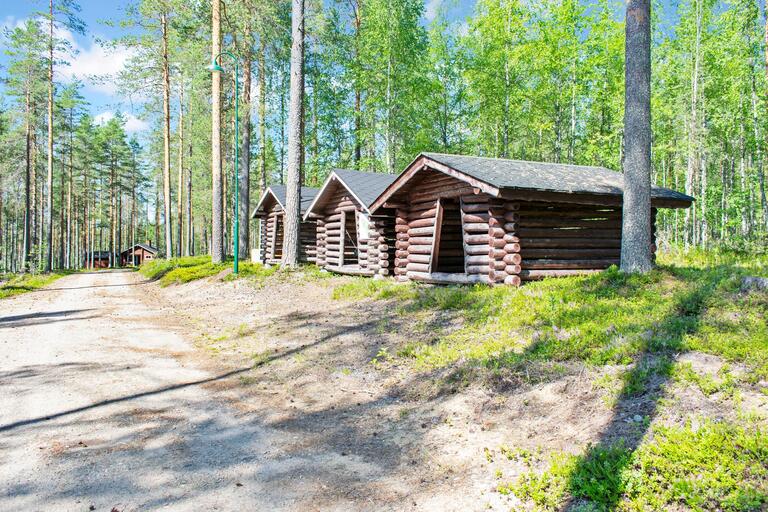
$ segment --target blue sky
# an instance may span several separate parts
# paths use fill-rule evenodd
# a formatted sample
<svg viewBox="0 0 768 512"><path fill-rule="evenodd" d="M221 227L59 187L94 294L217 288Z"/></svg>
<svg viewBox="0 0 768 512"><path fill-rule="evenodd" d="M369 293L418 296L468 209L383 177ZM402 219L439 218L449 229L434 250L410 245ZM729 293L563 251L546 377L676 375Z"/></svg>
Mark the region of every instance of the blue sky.
<svg viewBox="0 0 768 512"><path fill-rule="evenodd" d="M56 71L58 81L70 81L78 77L84 84L83 94L90 105L91 113L98 121L107 119L117 111L123 112L128 118L127 128L129 132L140 132L148 128L148 124L136 117L137 113L131 104L117 94L113 84L90 80L93 75L115 74L130 55L129 51L108 52L98 42L120 37L122 29L118 27L110 27L104 21L123 19L126 7L132 0L80 0L81 11L80 16L85 22L87 27L84 35L63 31L58 36L68 39L77 52L74 56L68 58L70 65L57 67ZM12 28L38 11L47 10L48 0L27 0L19 1L3 0L0 9L0 23L4 29ZM450 19L463 20L471 14L475 0L425 0L425 23L433 19L440 9L444 9ZM0 66L6 67L7 57L0 52Z"/></svg>

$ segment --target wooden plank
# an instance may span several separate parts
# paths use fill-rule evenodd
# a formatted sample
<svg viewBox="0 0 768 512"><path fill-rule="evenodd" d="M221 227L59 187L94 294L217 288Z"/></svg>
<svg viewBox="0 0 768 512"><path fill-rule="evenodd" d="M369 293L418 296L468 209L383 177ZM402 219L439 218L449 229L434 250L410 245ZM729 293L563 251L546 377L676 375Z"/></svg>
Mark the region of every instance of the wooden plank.
<svg viewBox="0 0 768 512"><path fill-rule="evenodd" d="M439 257L440 241L441 236L444 210L443 208L442 201L438 199L435 208L436 212L434 221L435 231L432 238L431 253L432 257L428 267L428 272L432 272L437 263Z"/></svg>

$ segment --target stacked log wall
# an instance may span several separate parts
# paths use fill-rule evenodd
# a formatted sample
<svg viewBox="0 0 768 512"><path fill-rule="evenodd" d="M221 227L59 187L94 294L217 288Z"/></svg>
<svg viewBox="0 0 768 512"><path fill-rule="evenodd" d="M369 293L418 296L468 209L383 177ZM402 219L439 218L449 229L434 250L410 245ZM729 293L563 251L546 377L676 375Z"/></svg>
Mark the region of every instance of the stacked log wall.
<svg viewBox="0 0 768 512"><path fill-rule="evenodd" d="M607 269L610 265L619 265L621 240L621 206L605 206L526 201L521 201L517 222L507 226L519 237L520 252L522 259L520 276L522 280L534 280L547 277L572 275Z"/></svg>
<svg viewBox="0 0 768 512"><path fill-rule="evenodd" d="M370 244L368 255L368 268L374 275L387 276L392 275L394 266L396 238L395 227L395 218L393 214L372 216L370 220L372 233L375 233L376 241Z"/></svg>

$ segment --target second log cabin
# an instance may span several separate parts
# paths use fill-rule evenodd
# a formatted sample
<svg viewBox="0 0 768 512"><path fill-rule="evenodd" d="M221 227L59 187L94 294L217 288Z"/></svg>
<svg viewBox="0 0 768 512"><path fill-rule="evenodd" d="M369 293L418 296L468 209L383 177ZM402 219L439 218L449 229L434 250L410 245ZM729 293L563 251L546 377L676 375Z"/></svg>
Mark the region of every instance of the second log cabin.
<svg viewBox="0 0 768 512"><path fill-rule="evenodd" d="M259 255L262 262L269 264L279 264L282 258L286 189L285 185L272 185L266 189L253 212L251 218L260 220L259 235ZM300 262L316 262L316 222L312 220L301 221L300 230ZM301 187L301 216L303 217L318 191L317 188Z"/></svg>
<svg viewBox="0 0 768 512"><path fill-rule="evenodd" d="M396 175L337 169L331 172L305 214L305 220L315 219L317 223L317 265L334 272L346 274L373 276L377 275L386 276L391 274L394 261L395 225L394 212L382 207L376 216L371 216L369 207L382 192L396 179Z"/></svg>
<svg viewBox="0 0 768 512"><path fill-rule="evenodd" d="M383 209L395 209L396 247L393 275L399 280L411 280L435 283L479 283L519 285L522 281L597 271L619 263L621 243L623 176L606 168L431 153L421 153L372 205L370 211L374 214ZM651 195L653 228L655 244L655 216L658 208L687 208L694 198L666 188L653 187Z"/></svg>

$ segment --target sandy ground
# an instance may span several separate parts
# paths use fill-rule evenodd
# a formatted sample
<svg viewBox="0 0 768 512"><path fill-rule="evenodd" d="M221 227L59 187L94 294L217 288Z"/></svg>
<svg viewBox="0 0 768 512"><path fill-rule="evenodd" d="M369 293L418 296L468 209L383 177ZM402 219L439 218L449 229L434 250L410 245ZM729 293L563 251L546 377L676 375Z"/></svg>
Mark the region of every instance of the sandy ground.
<svg viewBox="0 0 768 512"><path fill-rule="evenodd" d="M0 332L0 510L237 510L283 510L350 509L344 500L323 503L328 481L341 486L345 474L375 481L383 472L374 462L347 458L333 451L313 452L292 449L296 442L290 431L267 427L259 417L235 410L200 385L224 377L180 363L180 356L195 349L169 328L159 328L155 312L140 300L145 286L137 274L117 272L73 275L62 279L49 289L3 301Z"/></svg>
<svg viewBox="0 0 768 512"><path fill-rule="evenodd" d="M528 469L502 454L507 449L579 451L591 442L643 434L646 430L632 419L648 413L648 399L612 404L601 374L582 367L529 368L526 382L457 385L445 374L422 373L390 363L370 363L384 349L393 352L416 336L429 336L432 329L451 329L453 318L419 318L429 328L415 329L384 302L331 300L332 287L347 279L270 281L268 286L211 279L163 289L128 271L70 275L47 289L0 301L0 510L225 510L454 511L509 510L520 505L514 496L497 493L496 486ZM669 407L653 412L661 422L684 423L694 411L718 418L732 413L733 406L718 396L706 397L690 387L665 385ZM713 370L719 363L710 356L688 355L695 368ZM748 409L765 414L768 398L747 394Z"/></svg>

